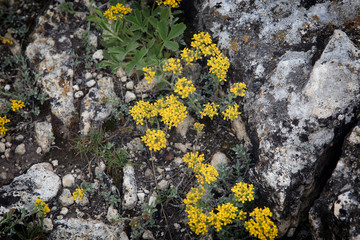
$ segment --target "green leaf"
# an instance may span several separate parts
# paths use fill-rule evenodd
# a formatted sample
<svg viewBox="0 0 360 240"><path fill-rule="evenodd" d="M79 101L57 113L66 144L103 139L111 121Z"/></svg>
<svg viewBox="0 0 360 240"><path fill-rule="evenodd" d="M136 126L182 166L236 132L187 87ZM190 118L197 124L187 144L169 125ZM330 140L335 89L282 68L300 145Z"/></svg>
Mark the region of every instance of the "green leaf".
<svg viewBox="0 0 360 240"><path fill-rule="evenodd" d="M157 27L157 29L162 40L165 41L167 40L168 28L168 22L166 21L160 21Z"/></svg>
<svg viewBox="0 0 360 240"><path fill-rule="evenodd" d="M179 46L177 42L171 41L166 41L165 40L164 45L166 48L175 52L176 51L179 49Z"/></svg>
<svg viewBox="0 0 360 240"><path fill-rule="evenodd" d="M184 33L185 29L186 29L186 25L183 23L179 23L181 24L177 24L172 28L171 28L170 32L167 38L167 40L170 40L179 36Z"/></svg>
<svg viewBox="0 0 360 240"><path fill-rule="evenodd" d="M127 17L126 15L126 20L137 26L140 26L141 28L141 24L136 17L132 15L128 15Z"/></svg>
<svg viewBox="0 0 360 240"><path fill-rule="evenodd" d="M162 11L161 9L160 17L160 21L169 21L170 13L168 8L167 7L163 7Z"/></svg>
<svg viewBox="0 0 360 240"><path fill-rule="evenodd" d="M102 19L97 16L88 16L87 19L88 21L98 23L100 21L102 21L100 20Z"/></svg>
<svg viewBox="0 0 360 240"><path fill-rule="evenodd" d="M157 88L159 91L160 91L164 89L167 85L168 84L164 81L160 81L159 83L158 81Z"/></svg>
<svg viewBox="0 0 360 240"><path fill-rule="evenodd" d="M108 53L125 53L125 51L122 47L118 46L116 46L108 48Z"/></svg>
<svg viewBox="0 0 360 240"><path fill-rule="evenodd" d="M138 10L136 10L134 11L138 24L143 27L142 15L140 11Z"/></svg>
<svg viewBox="0 0 360 240"><path fill-rule="evenodd" d="M95 10L94 8L94 11L97 15L102 17L103 15L102 11L101 10L96 8Z"/></svg>
<svg viewBox="0 0 360 240"><path fill-rule="evenodd" d="M142 48L141 49L141 50L137 52L134 58L134 61L138 62L144 57L148 50L144 47Z"/></svg>
<svg viewBox="0 0 360 240"><path fill-rule="evenodd" d="M157 27L159 23L159 22L155 17L151 16L152 17L148 17L150 18L148 19L151 25L155 28L157 28Z"/></svg>
<svg viewBox="0 0 360 240"><path fill-rule="evenodd" d="M136 61L132 61L128 63L125 68L125 72L129 74L133 69L135 67L136 63Z"/></svg>

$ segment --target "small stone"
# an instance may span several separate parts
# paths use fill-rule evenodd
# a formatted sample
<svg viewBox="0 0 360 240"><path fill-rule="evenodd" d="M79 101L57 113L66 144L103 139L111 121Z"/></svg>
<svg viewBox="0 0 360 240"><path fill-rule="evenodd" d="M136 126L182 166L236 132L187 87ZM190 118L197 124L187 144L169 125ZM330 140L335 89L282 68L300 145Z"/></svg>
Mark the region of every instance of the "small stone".
<svg viewBox="0 0 360 240"><path fill-rule="evenodd" d="M12 87L8 84L6 84L4 88L5 91L9 91L11 88Z"/></svg>
<svg viewBox="0 0 360 240"><path fill-rule="evenodd" d="M219 166L222 165L223 165L227 166L229 161L227 157L224 153L220 152L218 152L214 154L211 161L211 165L215 167L218 171L219 170Z"/></svg>
<svg viewBox="0 0 360 240"><path fill-rule="evenodd" d="M97 50L92 56L93 59L95 60L99 60L100 61L104 58L103 55L103 50L99 49L101 50Z"/></svg>
<svg viewBox="0 0 360 240"><path fill-rule="evenodd" d="M24 136L22 135L17 135L15 138L16 141L23 141L24 140Z"/></svg>
<svg viewBox="0 0 360 240"><path fill-rule="evenodd" d="M137 194L139 201L141 204L144 203L145 195L146 194L141 192Z"/></svg>
<svg viewBox="0 0 360 240"><path fill-rule="evenodd" d="M93 79L90 80L85 83L86 86L90 88L94 86L96 83L97 82Z"/></svg>
<svg viewBox="0 0 360 240"><path fill-rule="evenodd" d="M6 180L7 178L7 173L8 172L4 171L0 173L0 179Z"/></svg>
<svg viewBox="0 0 360 240"><path fill-rule="evenodd" d="M5 143L1 142L0 143L0 152L3 152L1 153L5 152L6 148Z"/></svg>
<svg viewBox="0 0 360 240"><path fill-rule="evenodd" d="M145 177L149 178L152 177L153 173L151 169L147 168L145 171Z"/></svg>
<svg viewBox="0 0 360 240"><path fill-rule="evenodd" d="M73 187L75 183L75 179L73 175L72 174L68 174L64 176L62 180L63 186L66 187Z"/></svg>
<svg viewBox="0 0 360 240"><path fill-rule="evenodd" d="M121 78L126 75L125 71L121 68L119 68L116 73L116 76L119 78Z"/></svg>
<svg viewBox="0 0 360 240"><path fill-rule="evenodd" d="M142 236L144 238L142 239L150 240L154 240L155 239L151 231L149 230L145 230Z"/></svg>
<svg viewBox="0 0 360 240"><path fill-rule="evenodd" d="M58 160L54 160L52 161L51 162L54 167L56 167L58 166ZM40 147L40 149L41 149L41 148Z"/></svg>
<svg viewBox="0 0 360 240"><path fill-rule="evenodd" d="M117 210L118 209L114 209L113 206L110 206L108 209L107 213L106 218L110 223L114 223L117 219L118 221L119 215L119 214Z"/></svg>
<svg viewBox="0 0 360 240"><path fill-rule="evenodd" d="M125 209L133 209L135 206L137 202L137 187L136 182L135 173L134 169L132 165L126 165L123 169L123 192L124 196L123 205Z"/></svg>
<svg viewBox="0 0 360 240"><path fill-rule="evenodd" d="M69 211L68 208L64 207L62 207L60 213L61 214L65 216L68 212Z"/></svg>
<svg viewBox="0 0 360 240"><path fill-rule="evenodd" d="M121 82L126 82L127 81L127 77L125 76L123 76L120 78Z"/></svg>
<svg viewBox="0 0 360 240"><path fill-rule="evenodd" d="M167 190L167 189L169 186L169 181L162 179L164 180L161 180L158 184L158 188L163 191Z"/></svg>
<svg viewBox="0 0 360 240"><path fill-rule="evenodd" d="M156 169L159 174L160 174L164 172L164 169L163 169L159 167L156 168L158 169Z"/></svg>
<svg viewBox="0 0 360 240"><path fill-rule="evenodd" d="M76 199L75 203L76 201L76 203L82 205L80 206L85 206L89 204L89 200L87 196L85 195L81 198L83 199Z"/></svg>
<svg viewBox="0 0 360 240"><path fill-rule="evenodd" d="M174 227L177 231L180 230L181 227L180 224L176 223L174 223Z"/></svg>
<svg viewBox="0 0 360 240"><path fill-rule="evenodd" d="M129 240L128 236L127 236L126 232L122 231L124 232L121 232L120 236L120 240Z"/></svg>
<svg viewBox="0 0 360 240"><path fill-rule="evenodd" d="M130 81L126 83L126 89L128 89L132 90L134 87L134 82L132 81Z"/></svg>
<svg viewBox="0 0 360 240"><path fill-rule="evenodd" d="M40 148L39 146L36 150L37 155L38 154L41 154L42 150L41 146Z"/></svg>
<svg viewBox="0 0 360 240"><path fill-rule="evenodd" d="M78 91L76 92L75 92L74 96L75 98L79 98L83 96L84 96L84 95L83 91Z"/></svg>
<svg viewBox="0 0 360 240"><path fill-rule="evenodd" d="M136 99L136 96L133 92L127 91L125 95L125 102L128 103Z"/></svg>
<svg viewBox="0 0 360 240"><path fill-rule="evenodd" d="M11 142L6 142L5 145L7 148L11 148L12 144Z"/></svg>
<svg viewBox="0 0 360 240"><path fill-rule="evenodd" d="M60 205L65 206L65 207L68 206L72 205L74 203L74 199L70 197L72 197L72 195L69 189L64 188L62 193L59 198L59 201Z"/></svg>
<svg viewBox="0 0 360 240"><path fill-rule="evenodd" d="M22 155L26 153L25 143L24 145L23 143L19 145L15 148L15 154Z"/></svg>
<svg viewBox="0 0 360 240"><path fill-rule="evenodd" d="M176 143L174 144L175 148L176 148L180 150L184 153L188 152L187 151L187 149L190 149L192 145L191 143L181 144L183 143Z"/></svg>
<svg viewBox="0 0 360 240"><path fill-rule="evenodd" d="M174 160L174 162L176 166L181 166L179 165L183 164L183 162L184 162L182 158L178 157L177 156Z"/></svg>
<svg viewBox="0 0 360 240"><path fill-rule="evenodd" d="M79 91L80 89L79 85L73 85L73 90L75 91Z"/></svg>
<svg viewBox="0 0 360 240"><path fill-rule="evenodd" d="M88 71L85 75L85 78L86 80L91 78L92 76L93 75L89 72Z"/></svg>
<svg viewBox="0 0 360 240"><path fill-rule="evenodd" d="M187 116L183 121L181 124L176 127L176 132L182 136L184 138L185 138L188 130L191 126L193 126L194 121L195 121L191 116Z"/></svg>
<svg viewBox="0 0 360 240"><path fill-rule="evenodd" d="M148 204L151 206L155 207L156 205L157 195L156 191L153 191L153 192L149 199Z"/></svg>
<svg viewBox="0 0 360 240"><path fill-rule="evenodd" d="M44 218L43 221L43 228L45 232L48 232L52 231L54 226L53 227L53 223L51 219L49 218Z"/></svg>

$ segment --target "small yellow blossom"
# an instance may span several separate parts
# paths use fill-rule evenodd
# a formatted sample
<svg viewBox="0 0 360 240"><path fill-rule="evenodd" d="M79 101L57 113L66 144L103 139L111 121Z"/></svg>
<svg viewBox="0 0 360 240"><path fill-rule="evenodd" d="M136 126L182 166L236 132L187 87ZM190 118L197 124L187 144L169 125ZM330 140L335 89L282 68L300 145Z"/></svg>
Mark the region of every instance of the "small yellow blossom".
<svg viewBox="0 0 360 240"><path fill-rule="evenodd" d="M159 5L168 5L174 8L175 7L176 7L180 4L181 0L159 0L155 2Z"/></svg>
<svg viewBox="0 0 360 240"><path fill-rule="evenodd" d="M8 129L7 128L6 129L4 125L9 122L10 122L9 118L8 120L6 116L2 117L0 117L0 135L2 135L6 134L6 133Z"/></svg>
<svg viewBox="0 0 360 240"><path fill-rule="evenodd" d="M196 167L197 169L197 165L203 163L201 162L205 161L204 154L199 154L198 152L194 153L192 152L187 152L183 158L183 161L188 164L189 168L195 169Z"/></svg>
<svg viewBox="0 0 360 240"><path fill-rule="evenodd" d="M20 100L11 100L12 105L11 106L12 110L15 111L16 111L23 108L24 106L25 108L24 102Z"/></svg>
<svg viewBox="0 0 360 240"><path fill-rule="evenodd" d="M220 55L213 56L207 61L207 65L210 67L209 71L210 73L214 73L221 83L221 81L226 81L226 75L228 70L230 66L230 63L228 58L223 56L223 54L218 54Z"/></svg>
<svg viewBox="0 0 360 240"><path fill-rule="evenodd" d="M145 67L142 69L144 72L145 79L146 79L148 84L150 84L152 81L155 75L155 73L154 68L150 67Z"/></svg>
<svg viewBox="0 0 360 240"><path fill-rule="evenodd" d="M217 178L219 174L218 173L215 167L209 164L200 164L199 170L195 170L194 168L194 171L196 174L197 179L198 183L202 185L206 183L209 184L212 182L216 181Z"/></svg>
<svg viewBox="0 0 360 240"><path fill-rule="evenodd" d="M230 89L230 92L234 93L237 96L243 97L245 96L245 92L247 88L246 84L242 83L235 83L235 85L234 83Z"/></svg>
<svg viewBox="0 0 360 240"><path fill-rule="evenodd" d="M215 214L213 210L210 212L210 216L209 219L210 225L213 225L217 231L221 231L222 227L232 223L235 218L236 218L237 214L238 208L231 203L226 203L217 207L217 213Z"/></svg>
<svg viewBox="0 0 360 240"><path fill-rule="evenodd" d="M146 134L146 135L141 137L141 140L148 146L150 150L157 151L161 150L161 149L166 147L166 139L165 134L163 131L159 130L153 130L147 129Z"/></svg>
<svg viewBox="0 0 360 240"><path fill-rule="evenodd" d="M180 59L171 58L170 57L166 63L165 63L163 67L163 71L168 72L173 72L175 74L181 74L183 68L181 64Z"/></svg>
<svg viewBox="0 0 360 240"><path fill-rule="evenodd" d="M242 183L244 182L240 182L236 184L231 190L234 194L236 201L244 203L246 201L250 201L254 200L254 188L252 184Z"/></svg>
<svg viewBox="0 0 360 240"><path fill-rule="evenodd" d="M198 34L194 34L192 39L191 46L191 47L196 48L200 48L200 46L205 45L205 46L208 45L212 44L212 40L210 34L207 32L199 32Z"/></svg>
<svg viewBox="0 0 360 240"><path fill-rule="evenodd" d="M143 124L143 122L145 118L151 118L157 116L158 113L156 108L155 108L153 104L141 100L137 102L135 106L131 108L129 112L130 114L136 122L136 124L144 125Z"/></svg>
<svg viewBox="0 0 360 240"><path fill-rule="evenodd" d="M274 240L278 233L278 229L274 223L270 218L272 214L269 208L265 207L264 209L259 208L255 208L254 211L250 213L251 218L252 217L249 221L245 221L244 225L246 230L253 236L257 237L261 240L269 240L267 239Z"/></svg>
<svg viewBox="0 0 360 240"><path fill-rule="evenodd" d="M111 6L111 8L110 8L104 12L104 16L109 20L112 20L110 19L117 21L115 20L120 19L125 15L129 13L131 13L132 9L130 8L126 8L123 4L119 3L117 3L116 6Z"/></svg>
<svg viewBox="0 0 360 240"><path fill-rule="evenodd" d="M222 113L224 116L224 120L228 119L232 121L233 120L237 119L241 113L241 112L238 111L239 105L237 104L232 105L234 106L230 106L224 111Z"/></svg>
<svg viewBox="0 0 360 240"><path fill-rule="evenodd" d="M193 126L193 129L199 132L201 132L204 128L205 125L198 122L195 122Z"/></svg>
<svg viewBox="0 0 360 240"><path fill-rule="evenodd" d="M84 189L80 188L80 190L78 187L72 195L74 196L70 197L75 200L80 199L78 200L82 200L82 199L84 195Z"/></svg>
<svg viewBox="0 0 360 240"><path fill-rule="evenodd" d="M217 110L219 106L219 105L212 103L208 103L203 105L205 107L203 111L200 112L201 116L202 119L205 116L207 116L211 118L211 119L216 115L218 115Z"/></svg>
<svg viewBox="0 0 360 240"><path fill-rule="evenodd" d="M182 97L180 98L185 98L189 96L191 94L196 90L191 80L189 80L184 77L183 78L179 78L175 85L175 90L173 91L177 93Z"/></svg>
<svg viewBox="0 0 360 240"><path fill-rule="evenodd" d="M242 221L246 219L247 215L247 213L242 210L240 210L238 214L239 221L240 220Z"/></svg>
<svg viewBox="0 0 360 240"><path fill-rule="evenodd" d="M168 128L171 129L171 127L176 127L183 122L184 118L186 118L188 113L187 110L186 106L181 102L177 99L179 98L174 95L166 96L166 100L158 100L156 104L159 109L158 111L160 116L162 117L161 121L168 125Z"/></svg>
<svg viewBox="0 0 360 240"><path fill-rule="evenodd" d="M203 213L203 210L195 206L191 205L190 205L186 207L185 211L188 215L189 220L188 224L189 224L191 230L195 232L195 234L199 235L200 234L204 234L208 232L208 226L209 226L207 214Z"/></svg>
<svg viewBox="0 0 360 240"><path fill-rule="evenodd" d="M44 216L45 215L50 212L50 210L48 204L45 203L45 201L44 203L42 199L36 199L36 205L35 205L38 210L42 212L43 212Z"/></svg>
<svg viewBox="0 0 360 240"><path fill-rule="evenodd" d="M205 191L204 187L199 187L195 188L191 188L191 189L187 194L185 199L184 200L184 204L185 202L186 206L192 205L196 205L199 200L201 199L205 192Z"/></svg>
<svg viewBox="0 0 360 240"><path fill-rule="evenodd" d="M193 51L188 48L184 48L181 52L181 59L185 60L187 66L188 65L193 65L193 62L195 58L195 54L194 51Z"/></svg>
<svg viewBox="0 0 360 240"><path fill-rule="evenodd" d="M13 45L15 43L13 41L5 37L0 36L0 39L3 44L9 45Z"/></svg>

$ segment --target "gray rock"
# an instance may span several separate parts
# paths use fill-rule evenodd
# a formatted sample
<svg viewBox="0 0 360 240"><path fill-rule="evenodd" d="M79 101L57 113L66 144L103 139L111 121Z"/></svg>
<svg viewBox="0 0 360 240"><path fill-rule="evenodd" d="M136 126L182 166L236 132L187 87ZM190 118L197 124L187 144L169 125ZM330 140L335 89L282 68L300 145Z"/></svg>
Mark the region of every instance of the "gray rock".
<svg viewBox="0 0 360 240"><path fill-rule="evenodd" d="M142 236L143 239L150 240L154 240L155 239L151 231L149 230L145 230Z"/></svg>
<svg viewBox="0 0 360 240"><path fill-rule="evenodd" d="M251 141L246 131L246 127L244 122L239 118L237 118L231 122L232 129L234 129L236 136L240 141L244 143L245 147L246 148L248 149L252 147Z"/></svg>
<svg viewBox="0 0 360 240"><path fill-rule="evenodd" d="M74 199L72 198L72 194L69 189L65 188L64 188L62 193L59 198L59 201L60 205L64 206L65 207L72 205L74 203Z"/></svg>
<svg viewBox="0 0 360 240"><path fill-rule="evenodd" d="M32 210L35 205L35 200L38 198L42 199L44 202L48 202L56 196L60 188L61 184L60 178L53 172L53 169L50 163L40 163L34 165L28 169L26 173L15 178L11 183L0 188L0 194L2 197L2 202L8 204L2 204L0 207L0 216L6 212L11 208L18 209L24 208L28 210Z"/></svg>
<svg viewBox="0 0 360 240"><path fill-rule="evenodd" d="M52 231L54 226L53 227L53 223L51 219L49 218L44 218L43 223L43 228L45 232L48 232Z"/></svg>
<svg viewBox="0 0 360 240"><path fill-rule="evenodd" d="M350 136L345 140L341 157L336 167L319 198L315 202L309 213L309 217L312 228L312 234L314 239L359 239L360 235L360 222L359 215L360 193L360 188L358 184L360 175L360 165L359 161L360 151L360 123L352 130Z"/></svg>
<svg viewBox="0 0 360 240"><path fill-rule="evenodd" d="M109 117L111 113L112 108L112 104L108 103L106 99L115 97L114 84L112 78L108 77L104 77L99 79L97 83L97 88L94 87L90 89L88 94L82 99L81 110L81 121L80 125L81 129L81 134L86 136L89 132L92 124L103 121Z"/></svg>
<svg viewBox="0 0 360 240"><path fill-rule="evenodd" d="M223 165L224 166L228 166L229 162L229 160L225 154L221 152L216 152L213 156L211 160L211 162L210 164L216 168L218 170L219 170L219 166Z"/></svg>
<svg viewBox="0 0 360 240"><path fill-rule="evenodd" d="M134 208L137 202L137 187L134 169L132 165L126 165L123 169L123 192L124 196L123 205L124 209L130 209Z"/></svg>
<svg viewBox="0 0 360 240"><path fill-rule="evenodd" d="M99 60L100 61L104 58L103 55L103 50L100 49L96 51L92 56L93 59L95 60Z"/></svg>
<svg viewBox="0 0 360 240"><path fill-rule="evenodd" d="M22 135L17 135L15 138L16 141L23 141L24 140L24 136Z"/></svg>
<svg viewBox="0 0 360 240"><path fill-rule="evenodd" d="M90 88L96 85L96 81L93 79L90 80L85 83L86 86Z"/></svg>
<svg viewBox="0 0 360 240"><path fill-rule="evenodd" d="M74 186L75 182L75 178L72 174L69 174L65 175L62 179L62 181L63 187L67 187L70 188Z"/></svg>
<svg viewBox="0 0 360 240"><path fill-rule="evenodd" d="M26 148L24 143L23 143L19 145L15 148L15 154L22 155L24 155L26 152Z"/></svg>
<svg viewBox="0 0 360 240"><path fill-rule="evenodd" d="M113 223L119 219L119 214L117 210L118 209L113 208L113 206L110 206L108 209L107 213L106 218L110 223Z"/></svg>
<svg viewBox="0 0 360 240"><path fill-rule="evenodd" d="M184 139L186 136L186 134L189 128L193 126L194 122L194 120L190 115L186 117L181 124L176 127L176 132L182 136Z"/></svg>
<svg viewBox="0 0 360 240"><path fill-rule="evenodd" d="M74 97L77 98L82 98L80 97L84 96L84 92L82 91L77 91L76 93L75 91Z"/></svg>
<svg viewBox="0 0 360 240"><path fill-rule="evenodd" d="M148 83L146 79L142 79L135 87L135 93L140 94L148 92L151 92L155 90L157 85L157 82L153 80L150 84Z"/></svg>
<svg viewBox="0 0 360 240"><path fill-rule="evenodd" d="M159 190L164 191L168 189L166 188L168 188L170 184L169 181L162 179L164 180L161 180L158 184L158 186Z"/></svg>
<svg viewBox="0 0 360 240"><path fill-rule="evenodd" d="M6 148L5 143L1 142L0 143L0 151L1 153L5 152Z"/></svg>
<svg viewBox="0 0 360 240"><path fill-rule="evenodd" d="M55 229L50 233L49 239L57 240L64 239L81 239L86 238L90 239L107 240L124 240L129 239L123 233L123 228L124 228L122 224L109 225L97 220L88 219L86 220L82 219L70 218L71 219L54 220Z"/></svg>
<svg viewBox="0 0 360 240"><path fill-rule="evenodd" d="M68 208L64 207L62 207L60 213L61 214L65 216L69 211Z"/></svg>
<svg viewBox="0 0 360 240"><path fill-rule="evenodd" d="M126 83L126 89L132 90L134 87L134 82L132 81L130 81Z"/></svg>
<svg viewBox="0 0 360 240"><path fill-rule="evenodd" d="M43 153L47 152L50 150L51 142L53 141L54 137L52 130L52 126L50 122L45 121L43 122L35 122L35 128L34 126L35 132L35 138L37 143L41 148Z"/></svg>
<svg viewBox="0 0 360 240"><path fill-rule="evenodd" d="M127 91L125 95L125 102L128 103L129 103L135 100L136 99L136 95L132 92L131 91Z"/></svg>

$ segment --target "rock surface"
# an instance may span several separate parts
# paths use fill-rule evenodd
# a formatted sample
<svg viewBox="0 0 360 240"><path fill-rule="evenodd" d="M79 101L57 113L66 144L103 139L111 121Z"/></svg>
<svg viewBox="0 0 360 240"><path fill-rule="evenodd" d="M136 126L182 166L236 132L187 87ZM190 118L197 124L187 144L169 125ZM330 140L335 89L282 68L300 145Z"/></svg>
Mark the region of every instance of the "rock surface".
<svg viewBox="0 0 360 240"><path fill-rule="evenodd" d="M130 209L134 208L137 202L137 187L134 167L130 165L126 165L123 169L123 175L124 173L123 180L123 192L124 196L123 205L124 209Z"/></svg>

